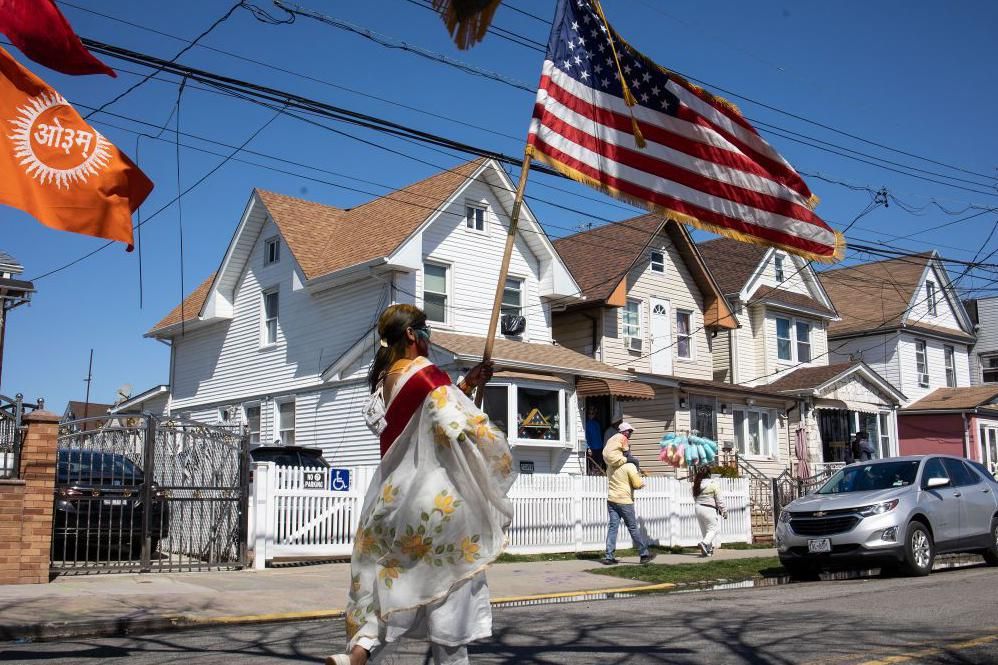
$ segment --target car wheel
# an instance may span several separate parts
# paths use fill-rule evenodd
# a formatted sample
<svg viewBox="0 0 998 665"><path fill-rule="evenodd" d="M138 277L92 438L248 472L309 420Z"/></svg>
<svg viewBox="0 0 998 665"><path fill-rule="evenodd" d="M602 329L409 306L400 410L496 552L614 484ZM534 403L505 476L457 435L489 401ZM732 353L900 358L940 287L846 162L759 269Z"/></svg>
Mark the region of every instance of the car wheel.
<svg viewBox="0 0 998 665"><path fill-rule="evenodd" d="M993 566L998 566L998 518L992 520L990 540L990 546L982 552L986 565Z"/></svg>
<svg viewBox="0 0 998 665"><path fill-rule="evenodd" d="M914 576L925 576L931 572L935 555L933 539L927 527L919 522L912 522L907 530L904 552L905 556L904 569L907 574Z"/></svg>
<svg viewBox="0 0 998 665"><path fill-rule="evenodd" d="M795 561L793 562L781 562L782 566L787 572L790 578L795 581L813 581L819 579L819 571L814 565L805 562Z"/></svg>

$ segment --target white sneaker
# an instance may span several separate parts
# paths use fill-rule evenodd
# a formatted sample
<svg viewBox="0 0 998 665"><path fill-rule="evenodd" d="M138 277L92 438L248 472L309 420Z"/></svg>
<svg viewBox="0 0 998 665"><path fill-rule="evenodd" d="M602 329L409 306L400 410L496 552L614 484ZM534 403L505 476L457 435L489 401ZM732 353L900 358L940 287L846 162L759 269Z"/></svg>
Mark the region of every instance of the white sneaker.
<svg viewBox="0 0 998 665"><path fill-rule="evenodd" d="M347 654L334 654L336 655L327 656L325 660L325 665L350 665L350 656Z"/></svg>
<svg viewBox="0 0 998 665"><path fill-rule="evenodd" d="M710 556L710 551L704 543L700 542L698 545L702 557L706 557Z"/></svg>

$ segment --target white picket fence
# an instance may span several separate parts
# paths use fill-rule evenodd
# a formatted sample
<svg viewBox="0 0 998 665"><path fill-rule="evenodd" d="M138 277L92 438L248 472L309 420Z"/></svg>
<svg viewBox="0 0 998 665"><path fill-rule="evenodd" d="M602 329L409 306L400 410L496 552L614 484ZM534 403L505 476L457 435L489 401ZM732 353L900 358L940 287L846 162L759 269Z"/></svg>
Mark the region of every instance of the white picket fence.
<svg viewBox="0 0 998 665"><path fill-rule="evenodd" d="M366 492L375 470L372 466L351 468L349 490L330 490L330 471L277 467L272 463L256 463L250 505L250 548L257 568L263 568L266 562L280 558L349 556ZM598 477L535 474L520 476L508 493L515 511L509 534L509 553L526 553L592 551L604 548L607 524L606 478ZM660 546L691 546L702 538L694 513L691 483L672 478L651 476L646 479L646 487L636 493L636 512L641 533ZM729 517L722 522L721 542L751 542L748 479L724 479L720 481ZM631 547L630 536L622 523L617 548ZM306 489L306 479L320 485L323 489Z"/></svg>

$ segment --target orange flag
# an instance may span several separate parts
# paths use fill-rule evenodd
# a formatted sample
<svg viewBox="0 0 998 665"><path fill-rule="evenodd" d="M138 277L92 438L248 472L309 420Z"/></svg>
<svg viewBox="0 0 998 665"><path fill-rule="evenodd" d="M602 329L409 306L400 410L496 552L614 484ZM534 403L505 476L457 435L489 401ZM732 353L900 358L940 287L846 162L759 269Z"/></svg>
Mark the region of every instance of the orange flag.
<svg viewBox="0 0 998 665"><path fill-rule="evenodd" d="M0 203L26 211L45 225L58 229L124 242L130 252L133 244L131 214L151 192L153 184L133 162L84 120L62 96L12 58L8 52L0 47Z"/></svg>

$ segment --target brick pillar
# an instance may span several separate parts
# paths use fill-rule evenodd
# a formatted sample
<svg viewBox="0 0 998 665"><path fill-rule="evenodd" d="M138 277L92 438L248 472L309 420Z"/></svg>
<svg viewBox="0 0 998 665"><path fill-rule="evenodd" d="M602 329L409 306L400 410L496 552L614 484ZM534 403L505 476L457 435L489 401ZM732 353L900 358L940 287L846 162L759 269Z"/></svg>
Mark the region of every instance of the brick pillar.
<svg viewBox="0 0 998 665"><path fill-rule="evenodd" d="M0 542L6 541L8 536L18 545L16 550L0 549L0 583L30 584L48 582L49 574L58 427L59 416L45 411L36 411L25 415L24 419L27 429L21 444L20 467L20 479L8 487L0 486ZM21 494L21 506L19 511L11 497ZM15 557L17 561L16 578L12 564ZM13 490L4 495L3 489Z"/></svg>

